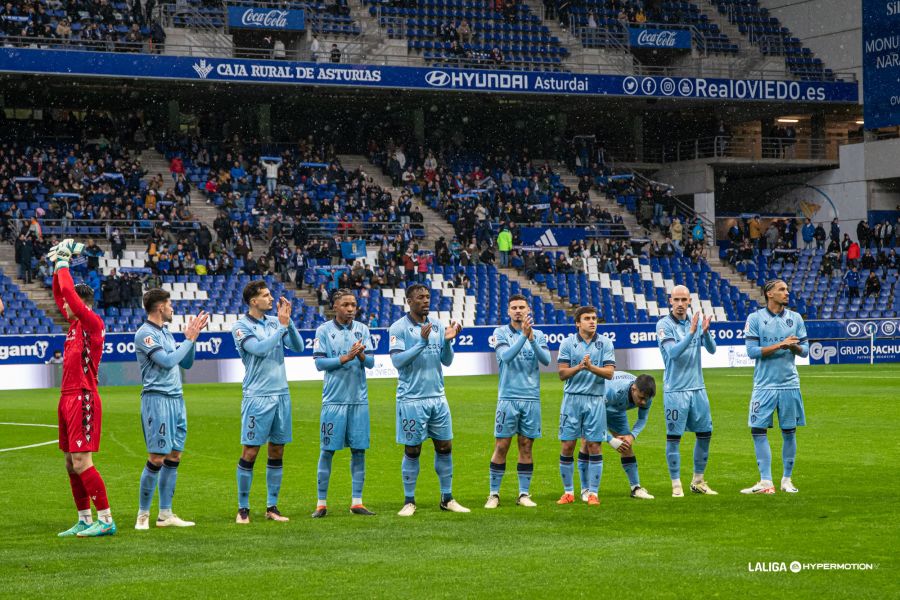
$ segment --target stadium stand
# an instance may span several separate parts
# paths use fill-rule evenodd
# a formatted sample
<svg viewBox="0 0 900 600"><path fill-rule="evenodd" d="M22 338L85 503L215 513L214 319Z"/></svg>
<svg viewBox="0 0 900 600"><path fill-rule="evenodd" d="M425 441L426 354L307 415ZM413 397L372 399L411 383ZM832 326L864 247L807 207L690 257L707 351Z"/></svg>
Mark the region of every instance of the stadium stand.
<svg viewBox="0 0 900 600"><path fill-rule="evenodd" d="M371 0L363 0L370 5L369 12L387 32L389 38L406 38L409 51L422 57L428 66L459 66L496 69L511 68L542 71L564 71L563 62L569 52L530 9L527 5L516 0L494 3L474 3L463 0L425 0L396 6Z"/></svg>
<svg viewBox="0 0 900 600"><path fill-rule="evenodd" d="M36 306L26 293L20 290L19 286L0 269L0 295L3 299L5 309L2 322L0 322L0 334L39 334L62 333L62 328Z"/></svg>
<svg viewBox="0 0 900 600"><path fill-rule="evenodd" d="M695 45L708 54L736 54L739 49L719 28L717 24L711 23L695 4L687 2L662 2L655 6L644 7L638 2L611 0L584 0L574 3L559 14L562 26L571 26L584 47L594 48L627 44L628 27L652 27L656 29L690 29Z"/></svg>
<svg viewBox="0 0 900 600"><path fill-rule="evenodd" d="M825 67L822 60L814 55L810 49L802 45L800 39L794 37L790 29L784 26L777 17L770 16L768 9L759 5L758 0L707 0L717 7L719 14L727 16L730 22L738 26L740 32L765 55L774 56L784 56L786 67L794 76L802 80L820 80L833 81L835 77L833 71Z"/></svg>
<svg viewBox="0 0 900 600"><path fill-rule="evenodd" d="M291 1L274 3L249 0L229 0L225 2L207 2L203 0L187 0L167 5L163 9L174 27L193 28L210 26L221 29L225 27L227 20L226 8L228 5L240 7L273 8L297 10L303 10L309 30L316 34L350 36L358 36L361 32L361 26L351 18L347 0L341 0L335 3Z"/></svg>

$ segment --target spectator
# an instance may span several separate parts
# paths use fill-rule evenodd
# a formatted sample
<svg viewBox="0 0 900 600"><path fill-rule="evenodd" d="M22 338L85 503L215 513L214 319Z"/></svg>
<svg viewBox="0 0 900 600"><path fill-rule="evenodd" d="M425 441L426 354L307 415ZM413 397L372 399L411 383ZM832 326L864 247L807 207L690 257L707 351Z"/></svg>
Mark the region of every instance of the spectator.
<svg viewBox="0 0 900 600"><path fill-rule="evenodd" d="M815 237L816 229L809 218L807 218L801 230L801 234L804 245L804 249L808 250L812 248L815 241Z"/></svg>
<svg viewBox="0 0 900 600"><path fill-rule="evenodd" d="M864 291L864 299L873 296L877 297L881 291L881 284L879 278L873 270L866 279Z"/></svg>
<svg viewBox="0 0 900 600"><path fill-rule="evenodd" d="M820 250L824 248L827 237L825 230L822 224L820 223L815 227L814 237L816 244L817 249Z"/></svg>
<svg viewBox="0 0 900 600"><path fill-rule="evenodd" d="M845 274L843 280L848 292L848 299L851 300L859 297L859 292L860 276L857 270L857 265L851 265L850 269Z"/></svg>
<svg viewBox="0 0 900 600"><path fill-rule="evenodd" d="M341 51L338 47L336 43L332 45L330 53L330 62L336 64L341 62Z"/></svg>
<svg viewBox="0 0 900 600"><path fill-rule="evenodd" d="M846 251L846 257L848 265L856 266L860 259L860 245L855 241L850 241Z"/></svg>
<svg viewBox="0 0 900 600"><path fill-rule="evenodd" d="M316 292L317 297L318 301L318 311L320 316L325 316L325 311L326 307L329 303L330 299L330 295L324 283L321 283L318 288Z"/></svg>
<svg viewBox="0 0 900 600"><path fill-rule="evenodd" d="M124 251L127 246L126 239L121 233L118 228L114 228L111 233L109 239L111 246L111 251L113 259L119 260L123 258Z"/></svg>
<svg viewBox="0 0 900 600"><path fill-rule="evenodd" d="M497 246L500 256L500 267L504 268L509 266L509 254L512 249L513 243L512 234L511 234L508 226L504 225L498 235L497 242Z"/></svg>
<svg viewBox="0 0 900 600"><path fill-rule="evenodd" d="M321 49L320 43L318 37L316 33L314 33L311 40L310 45L310 60L315 63L318 62L319 57Z"/></svg>

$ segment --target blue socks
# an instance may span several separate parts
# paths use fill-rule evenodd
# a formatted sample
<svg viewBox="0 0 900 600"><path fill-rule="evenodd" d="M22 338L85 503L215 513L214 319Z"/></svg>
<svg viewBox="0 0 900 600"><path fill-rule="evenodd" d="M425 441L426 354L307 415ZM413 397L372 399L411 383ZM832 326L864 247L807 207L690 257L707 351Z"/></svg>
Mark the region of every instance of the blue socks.
<svg viewBox="0 0 900 600"><path fill-rule="evenodd" d="M317 477L318 501L320 505L324 504L327 498L327 494L332 467L332 460L334 455L334 451L322 450L319 458L317 472Z"/></svg>
<svg viewBox="0 0 900 600"><path fill-rule="evenodd" d="M155 465L148 460L140 476L139 509L142 512L149 512L156 489L161 467Z"/></svg>
<svg viewBox="0 0 900 600"><path fill-rule="evenodd" d="M621 458L622 467L625 472L629 482L630 487L633 488L640 486L637 462L636 457L632 456L626 456Z"/></svg>
<svg viewBox="0 0 900 600"><path fill-rule="evenodd" d="M680 436L667 436L666 443L666 456L669 473L672 480L680 479Z"/></svg>
<svg viewBox="0 0 900 600"><path fill-rule="evenodd" d="M530 494L530 488L533 472L533 463L518 463L517 467L519 486L519 494Z"/></svg>
<svg viewBox="0 0 900 600"><path fill-rule="evenodd" d="M253 474L254 462L239 459L237 470L237 480L239 508L249 509L249 496L253 478Z"/></svg>
<svg viewBox="0 0 900 600"><path fill-rule="evenodd" d="M603 459L602 454L589 455L588 474L588 489L589 493L597 494L598 492L602 476L603 464Z"/></svg>
<svg viewBox="0 0 900 600"><path fill-rule="evenodd" d="M782 430L783 442L782 456L783 460L783 478L789 478L792 476L792 472L794 465L797 448L796 435L796 429Z"/></svg>
<svg viewBox="0 0 900 600"><path fill-rule="evenodd" d="M278 497L282 481L283 469L283 459L277 459L269 458L267 462L266 478L267 490L267 507L273 506L277 506Z"/></svg>
<svg viewBox="0 0 900 600"><path fill-rule="evenodd" d="M581 488L586 490L588 487L588 476L589 454L584 452L579 451L578 456L577 463Z"/></svg>
<svg viewBox="0 0 900 600"><path fill-rule="evenodd" d="M365 476L365 450L357 450L351 449L351 464L352 498L361 499L363 491Z"/></svg>
<svg viewBox="0 0 900 600"><path fill-rule="evenodd" d="M490 494L495 495L499 494L503 477L505 473L506 465L505 463L495 463L492 461L489 468L490 474Z"/></svg>
<svg viewBox="0 0 900 600"><path fill-rule="evenodd" d="M408 454L404 454L401 465L401 469L406 503L414 503L416 484L420 469L419 459L418 455L412 458Z"/></svg>
<svg viewBox="0 0 900 600"><path fill-rule="evenodd" d="M559 465L561 477L565 493L574 494L574 458L571 456L560 455L560 461Z"/></svg>
<svg viewBox="0 0 900 600"><path fill-rule="evenodd" d="M698 432L696 435L696 441L694 449L694 474L699 475L704 474L707 466L711 436L711 432Z"/></svg>
<svg viewBox="0 0 900 600"><path fill-rule="evenodd" d="M435 450L434 467L439 480L442 498L448 498L442 501L446 502L452 499L452 483L453 469L452 456L451 452L442 453Z"/></svg>
<svg viewBox="0 0 900 600"><path fill-rule="evenodd" d="M159 507L160 511L171 511L177 478L177 470L180 462L165 459L159 477Z"/></svg>
<svg viewBox="0 0 900 600"><path fill-rule="evenodd" d="M764 428L752 428L751 431L755 448L756 457L761 480L766 481L772 481L772 471L771 466L772 458L771 449L767 437L767 430Z"/></svg>

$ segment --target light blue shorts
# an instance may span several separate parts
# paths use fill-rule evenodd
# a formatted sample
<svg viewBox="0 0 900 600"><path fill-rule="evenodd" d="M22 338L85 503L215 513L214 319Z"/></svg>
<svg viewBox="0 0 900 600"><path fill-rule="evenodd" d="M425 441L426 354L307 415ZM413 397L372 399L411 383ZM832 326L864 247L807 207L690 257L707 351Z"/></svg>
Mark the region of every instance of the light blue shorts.
<svg viewBox="0 0 900 600"><path fill-rule="evenodd" d="M664 403L667 435L683 435L685 431L694 432L712 432L712 421L708 397L705 389L697 390L664 393Z"/></svg>
<svg viewBox="0 0 900 600"><path fill-rule="evenodd" d="M273 444L280 445L286 444L292 441L292 430L291 399L289 394L282 395L246 397L242 398L241 411L242 420L241 429L241 444L247 446L260 446L268 442Z"/></svg>
<svg viewBox="0 0 900 600"><path fill-rule="evenodd" d="M559 437L560 441L571 441L583 438L590 442L602 442L606 437L607 424L606 417L606 405L603 396L564 394L560 416Z"/></svg>
<svg viewBox="0 0 900 600"><path fill-rule="evenodd" d="M322 450L336 451L348 447L354 449L368 449L370 441L370 429L369 408L368 404L329 404L322 404L320 423L320 446Z"/></svg>
<svg viewBox="0 0 900 600"><path fill-rule="evenodd" d="M786 389L754 390L751 397L748 424L751 428L771 428L773 424L773 415L777 410L780 429L791 429L805 425L805 415L801 393L797 387L793 389Z"/></svg>
<svg viewBox="0 0 900 600"><path fill-rule="evenodd" d="M514 434L533 439L541 438L541 406L539 401L523 400L498 400L494 430L496 438L511 438Z"/></svg>
<svg viewBox="0 0 900 600"><path fill-rule="evenodd" d="M186 409L182 396L173 396L150 393L141 395L141 415L143 432L148 453L165 455L173 451L183 451L186 442L187 428Z"/></svg>
<svg viewBox="0 0 900 600"><path fill-rule="evenodd" d="M627 415L624 411L611 410L607 410L607 427L610 432L616 435L632 435Z"/></svg>
<svg viewBox="0 0 900 600"><path fill-rule="evenodd" d="M441 441L447 441L453 439L452 422L449 406L445 397L435 397L419 399L397 401L397 418L396 437L397 443L412 446L420 445L428 438Z"/></svg>

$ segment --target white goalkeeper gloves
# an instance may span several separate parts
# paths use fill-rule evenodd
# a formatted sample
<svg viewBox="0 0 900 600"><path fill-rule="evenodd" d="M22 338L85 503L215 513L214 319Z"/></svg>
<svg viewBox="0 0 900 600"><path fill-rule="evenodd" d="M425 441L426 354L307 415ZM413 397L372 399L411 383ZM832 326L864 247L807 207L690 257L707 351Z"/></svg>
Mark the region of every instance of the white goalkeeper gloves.
<svg viewBox="0 0 900 600"><path fill-rule="evenodd" d="M62 267L69 268L72 256L80 254L84 249L85 245L81 243L77 243L72 239L65 239L49 249L47 256L48 260L54 264L54 271L58 271Z"/></svg>

